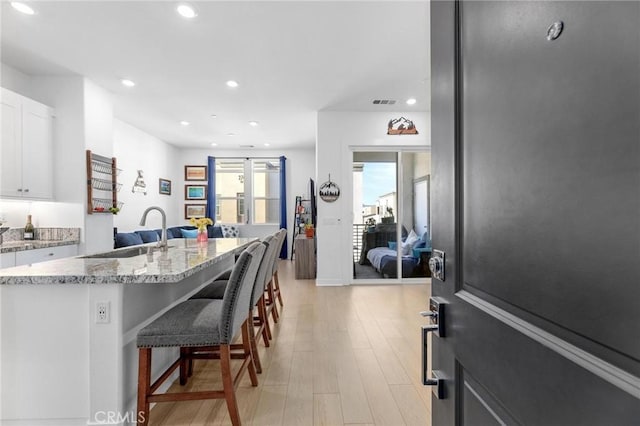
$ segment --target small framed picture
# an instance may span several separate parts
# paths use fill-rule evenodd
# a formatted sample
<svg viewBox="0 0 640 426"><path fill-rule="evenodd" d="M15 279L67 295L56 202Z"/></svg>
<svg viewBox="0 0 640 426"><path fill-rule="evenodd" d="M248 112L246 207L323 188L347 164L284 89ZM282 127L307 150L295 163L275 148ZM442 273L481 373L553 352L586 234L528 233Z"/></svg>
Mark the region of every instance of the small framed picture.
<svg viewBox="0 0 640 426"><path fill-rule="evenodd" d="M207 185L185 185L185 200L207 200Z"/></svg>
<svg viewBox="0 0 640 426"><path fill-rule="evenodd" d="M206 205L202 204L185 204L185 219L198 218L202 218L206 217Z"/></svg>
<svg viewBox="0 0 640 426"><path fill-rule="evenodd" d="M167 195L171 195L171 180L160 178L159 179L159 193L162 194Z"/></svg>
<svg viewBox="0 0 640 426"><path fill-rule="evenodd" d="M207 180L207 166L187 165L185 167L185 181L203 181Z"/></svg>

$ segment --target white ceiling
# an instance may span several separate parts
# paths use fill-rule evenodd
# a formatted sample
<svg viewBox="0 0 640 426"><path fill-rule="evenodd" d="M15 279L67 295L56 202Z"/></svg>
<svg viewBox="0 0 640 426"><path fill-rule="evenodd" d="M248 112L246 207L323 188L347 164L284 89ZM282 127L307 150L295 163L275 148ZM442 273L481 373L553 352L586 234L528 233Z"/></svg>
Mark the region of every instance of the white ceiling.
<svg viewBox="0 0 640 426"><path fill-rule="evenodd" d="M2 62L30 75L65 74L83 75L114 94L115 116L175 146L210 148L211 141L218 143L218 148L236 148L240 145L253 144L258 148L269 142L272 149L315 145L317 110L379 111L427 111L429 107L429 2L363 1L191 2L199 14L194 20L185 20L174 11L178 3L173 1L29 2L37 12L33 17L19 13L3 0L1 20ZM399 101L393 106L372 105L373 99L393 99ZM138 84L133 88L125 88L119 81L127 77ZM224 82L237 79L240 87L229 89ZM412 107L404 103L411 96L418 100ZM260 122L256 128L247 125L251 120ZM180 125L181 119L191 122L189 127Z"/></svg>

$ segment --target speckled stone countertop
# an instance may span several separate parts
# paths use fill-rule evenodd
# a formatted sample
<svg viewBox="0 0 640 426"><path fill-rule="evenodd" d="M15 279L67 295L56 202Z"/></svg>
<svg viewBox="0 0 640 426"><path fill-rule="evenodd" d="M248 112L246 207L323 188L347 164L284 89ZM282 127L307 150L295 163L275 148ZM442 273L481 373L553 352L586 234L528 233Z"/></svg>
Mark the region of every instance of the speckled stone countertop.
<svg viewBox="0 0 640 426"><path fill-rule="evenodd" d="M20 241L16 241L4 242L0 247L0 253L6 253L22 251L36 249L54 247L59 246L79 244L79 240L36 240L26 241L22 240Z"/></svg>
<svg viewBox="0 0 640 426"><path fill-rule="evenodd" d="M80 244L80 228L36 228L35 233L36 239L27 241L23 240L23 228L11 228L2 235L0 247L0 253L6 253L53 247L59 246Z"/></svg>
<svg viewBox="0 0 640 426"><path fill-rule="evenodd" d="M169 248L166 254L154 249L157 243L152 243L115 250L103 254L113 257L107 258L91 257L97 255L72 257L10 268L0 269L0 285L35 284L87 284L120 283L124 284L147 283L167 283L178 282L189 276L209 267L221 260L225 254L241 251L257 238L219 238L209 240L207 244L199 243L194 239L173 239L168 241ZM114 257L128 253L129 257Z"/></svg>

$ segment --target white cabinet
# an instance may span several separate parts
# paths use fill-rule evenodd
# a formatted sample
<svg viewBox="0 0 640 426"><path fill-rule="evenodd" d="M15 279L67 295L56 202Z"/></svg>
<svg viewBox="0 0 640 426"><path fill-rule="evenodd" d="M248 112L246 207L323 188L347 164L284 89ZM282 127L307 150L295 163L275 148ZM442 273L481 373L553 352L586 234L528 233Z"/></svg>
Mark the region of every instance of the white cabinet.
<svg viewBox="0 0 640 426"><path fill-rule="evenodd" d="M15 254L14 252L10 252L8 253L0 253L0 268L6 268L15 266Z"/></svg>
<svg viewBox="0 0 640 426"><path fill-rule="evenodd" d="M21 251L15 252L16 256L15 261L16 266L30 264L73 256L76 256L78 251L78 245L67 245L65 246L61 246L46 248Z"/></svg>
<svg viewBox="0 0 640 426"><path fill-rule="evenodd" d="M41 199L51 199L53 195L53 164L52 160L53 126L53 109L9 90L0 87L1 114L2 122L1 126L0 161L0 196L18 198Z"/></svg>

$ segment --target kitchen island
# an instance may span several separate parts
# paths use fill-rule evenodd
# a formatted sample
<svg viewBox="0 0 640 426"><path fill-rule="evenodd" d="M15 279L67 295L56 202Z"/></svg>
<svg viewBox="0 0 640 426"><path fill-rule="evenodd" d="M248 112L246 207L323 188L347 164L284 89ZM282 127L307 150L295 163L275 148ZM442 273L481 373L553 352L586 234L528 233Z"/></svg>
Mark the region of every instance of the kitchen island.
<svg viewBox="0 0 640 426"><path fill-rule="evenodd" d="M137 389L137 359L136 336L139 330L169 309L189 297L233 265L235 256L255 239L251 238L223 238L200 244L190 238L169 240L169 249L165 252L155 249L155 243L126 248L91 256L80 256L0 270L0 318L1 324L0 357L0 423L20 425L82 425L105 424L119 425L135 423L135 401ZM163 370L178 357L176 349L169 348L154 355L153 371Z"/></svg>

